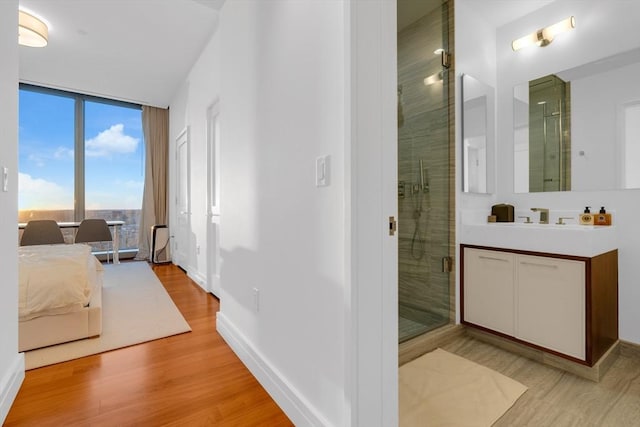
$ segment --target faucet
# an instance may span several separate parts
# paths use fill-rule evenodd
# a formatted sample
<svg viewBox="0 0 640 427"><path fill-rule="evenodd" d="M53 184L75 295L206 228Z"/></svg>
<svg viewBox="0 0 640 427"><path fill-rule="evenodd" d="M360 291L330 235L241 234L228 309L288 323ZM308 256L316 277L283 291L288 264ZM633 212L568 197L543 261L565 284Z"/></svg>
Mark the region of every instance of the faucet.
<svg viewBox="0 0 640 427"><path fill-rule="evenodd" d="M540 224L548 224L549 222L549 209L543 208L531 208L531 211L536 212L540 212L540 216L539 221Z"/></svg>
<svg viewBox="0 0 640 427"><path fill-rule="evenodd" d="M558 220L557 225L566 225L566 223L562 220L569 219L573 219L573 217L559 217Z"/></svg>

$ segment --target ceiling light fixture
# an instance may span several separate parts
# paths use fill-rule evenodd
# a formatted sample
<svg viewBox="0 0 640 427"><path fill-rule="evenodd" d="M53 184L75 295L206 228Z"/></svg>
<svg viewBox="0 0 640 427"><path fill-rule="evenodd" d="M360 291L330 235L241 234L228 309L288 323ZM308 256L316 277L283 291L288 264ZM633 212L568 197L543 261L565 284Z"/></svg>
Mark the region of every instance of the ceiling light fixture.
<svg viewBox="0 0 640 427"><path fill-rule="evenodd" d="M535 45L543 47L549 45L553 40L556 35L570 30L575 28L575 16L570 16L570 17L553 25L549 26L513 41L512 44L512 49L516 51L529 46Z"/></svg>
<svg viewBox="0 0 640 427"><path fill-rule="evenodd" d="M48 41L48 27L43 21L33 15L22 10L19 10L19 31L18 40L20 45L32 47L43 47L47 45Z"/></svg>

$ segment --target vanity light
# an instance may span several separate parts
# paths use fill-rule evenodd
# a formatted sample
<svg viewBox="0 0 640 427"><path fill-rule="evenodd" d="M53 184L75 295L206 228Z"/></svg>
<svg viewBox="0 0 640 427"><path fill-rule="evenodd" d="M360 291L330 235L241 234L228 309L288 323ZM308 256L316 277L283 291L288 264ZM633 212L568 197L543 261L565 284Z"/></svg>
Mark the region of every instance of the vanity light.
<svg viewBox="0 0 640 427"><path fill-rule="evenodd" d="M32 47L43 47L47 45L48 41L48 27L43 21L29 13L22 10L18 10L19 16L19 33L18 40L20 45Z"/></svg>
<svg viewBox="0 0 640 427"><path fill-rule="evenodd" d="M570 30L575 28L575 17L572 16L566 19L548 27L542 29L513 41L512 44L512 49L516 51L528 46L535 45L543 47L551 43L556 35Z"/></svg>

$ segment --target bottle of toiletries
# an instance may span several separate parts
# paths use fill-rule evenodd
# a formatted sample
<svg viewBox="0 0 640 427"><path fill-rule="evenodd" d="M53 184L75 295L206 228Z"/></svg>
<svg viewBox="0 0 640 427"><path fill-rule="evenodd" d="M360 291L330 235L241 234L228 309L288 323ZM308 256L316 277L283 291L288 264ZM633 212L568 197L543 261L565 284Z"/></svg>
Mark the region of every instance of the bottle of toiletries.
<svg viewBox="0 0 640 427"><path fill-rule="evenodd" d="M584 212L579 216L579 221L581 225L594 225L594 217L590 212L590 207L588 206L584 208Z"/></svg>
<svg viewBox="0 0 640 427"><path fill-rule="evenodd" d="M599 213L596 215L594 215L594 225L611 225L612 221L611 220L611 214L606 212L605 206L601 207Z"/></svg>

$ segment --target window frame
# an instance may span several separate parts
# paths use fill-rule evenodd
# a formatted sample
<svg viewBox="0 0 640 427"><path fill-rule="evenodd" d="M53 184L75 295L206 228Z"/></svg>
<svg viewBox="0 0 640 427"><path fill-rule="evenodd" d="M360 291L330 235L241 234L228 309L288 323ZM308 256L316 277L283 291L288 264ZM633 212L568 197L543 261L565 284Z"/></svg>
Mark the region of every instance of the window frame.
<svg viewBox="0 0 640 427"><path fill-rule="evenodd" d="M19 85L19 91L24 90L49 95L64 97L73 99L75 103L74 108L74 221L82 221L85 217L86 212L85 201L85 102L91 102L100 103L142 111L142 105L134 103L67 91L59 89L40 86L21 82ZM142 142L144 145L144 134Z"/></svg>

